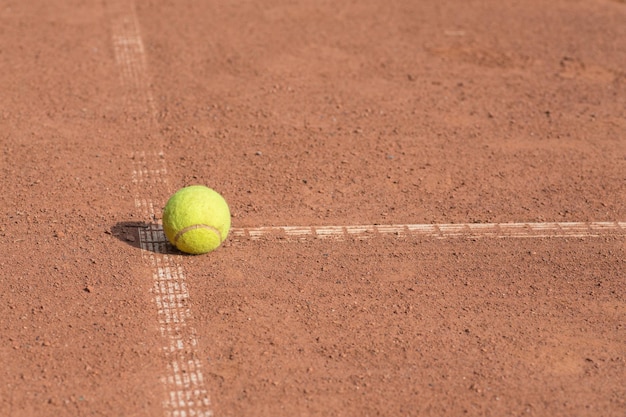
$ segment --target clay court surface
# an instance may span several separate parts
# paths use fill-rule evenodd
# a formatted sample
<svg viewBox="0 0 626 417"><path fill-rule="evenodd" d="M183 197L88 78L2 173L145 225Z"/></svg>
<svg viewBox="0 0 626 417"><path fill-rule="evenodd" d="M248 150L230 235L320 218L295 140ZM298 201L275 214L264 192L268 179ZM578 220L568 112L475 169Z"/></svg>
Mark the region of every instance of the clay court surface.
<svg viewBox="0 0 626 417"><path fill-rule="evenodd" d="M491 0L231 1L204 0L5 0L0 3L0 416L500 416L626 416L626 3L614 0L500 1ZM185 256L166 244L158 226L162 208L174 190L195 183L216 188L230 203L234 230L219 250L203 256Z"/></svg>

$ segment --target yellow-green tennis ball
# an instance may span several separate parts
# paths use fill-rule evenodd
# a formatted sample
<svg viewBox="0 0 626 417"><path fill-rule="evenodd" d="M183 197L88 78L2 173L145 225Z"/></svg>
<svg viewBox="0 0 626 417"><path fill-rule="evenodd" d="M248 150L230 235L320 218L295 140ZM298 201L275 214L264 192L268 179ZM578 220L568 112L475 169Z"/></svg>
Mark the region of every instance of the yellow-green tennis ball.
<svg viewBox="0 0 626 417"><path fill-rule="evenodd" d="M230 211L226 201L221 195L212 189L201 185L195 185L179 189L168 201L163 212L163 228L166 236L170 243L182 251L191 254L201 254L209 252L217 248L227 237L231 223Z"/></svg>

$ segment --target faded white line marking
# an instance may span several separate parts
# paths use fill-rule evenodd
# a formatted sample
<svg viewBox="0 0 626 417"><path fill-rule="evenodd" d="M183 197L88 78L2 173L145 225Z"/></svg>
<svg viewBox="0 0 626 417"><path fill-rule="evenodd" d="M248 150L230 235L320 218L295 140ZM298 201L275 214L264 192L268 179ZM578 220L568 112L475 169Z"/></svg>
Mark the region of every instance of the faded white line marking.
<svg viewBox="0 0 626 417"><path fill-rule="evenodd" d="M597 237L609 234L626 234L626 222L613 221L615 222L561 222L539 223L470 223L448 224L413 224L379 225L325 226L287 226L244 228L232 228L231 233L231 239L235 241L240 240L258 240L265 237L274 236L289 240L302 240L310 238L343 240L350 239L367 239L383 235L414 237L445 238L485 238L489 237L500 238L519 238L572 237L576 238Z"/></svg>
<svg viewBox="0 0 626 417"><path fill-rule="evenodd" d="M250 240L254 241L270 237L290 241L296 241L310 239L323 239L344 240L353 239L360 240L373 238L378 236L407 237L421 237L443 239L464 238L592 238L613 235L626 236L626 222L616 222L518 223L492 223L476 224L472 223L452 224L425 224L379 225L328 226L286 226L247 228L234 228L230 230L229 239L234 242ZM148 245L162 245L173 250L167 242L160 224L156 223L146 226L143 230L145 242Z"/></svg>
<svg viewBox="0 0 626 417"><path fill-rule="evenodd" d="M167 242L160 227L139 228L139 241L143 257L152 266L153 278L152 291L157 310L159 329L163 339L163 351L167 365L166 375L161 378L167 394L163 401L164 414L169 417L212 417L209 397L204 381L201 361L197 358L198 343L196 331L192 324L192 313L188 302L189 295L184 272L168 255L173 249ZM125 97L128 112L136 114L136 131L145 134L146 125L151 133L156 123L156 111L148 77L145 51L133 2L118 0L107 3L112 21L112 39L116 62L120 70L122 82L127 91ZM146 186L162 187L167 184L167 171L163 151L142 150L131 153L132 168L131 180L135 187L135 205L145 219L156 220L155 206L151 199L144 197L142 193Z"/></svg>

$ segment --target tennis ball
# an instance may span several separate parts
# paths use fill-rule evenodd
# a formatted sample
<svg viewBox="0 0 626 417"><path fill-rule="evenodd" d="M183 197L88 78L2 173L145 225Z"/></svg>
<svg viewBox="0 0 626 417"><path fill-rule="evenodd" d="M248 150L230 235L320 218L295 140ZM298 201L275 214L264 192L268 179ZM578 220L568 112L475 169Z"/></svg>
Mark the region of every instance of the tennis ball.
<svg viewBox="0 0 626 417"><path fill-rule="evenodd" d="M230 211L226 201L221 195L212 189L201 185L193 185L178 190L167 202L163 212L163 226L164 232L169 242L183 252L194 254L203 254L216 249L227 237L231 223Z"/></svg>

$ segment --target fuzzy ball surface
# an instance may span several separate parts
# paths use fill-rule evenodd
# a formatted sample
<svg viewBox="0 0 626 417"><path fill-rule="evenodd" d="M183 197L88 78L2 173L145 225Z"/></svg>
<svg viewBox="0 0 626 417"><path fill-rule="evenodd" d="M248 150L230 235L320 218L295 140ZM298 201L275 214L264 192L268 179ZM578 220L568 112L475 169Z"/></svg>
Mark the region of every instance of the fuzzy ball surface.
<svg viewBox="0 0 626 417"><path fill-rule="evenodd" d="M203 254L214 250L219 247L227 237L231 226L231 217L229 207L224 198L217 191L202 185L193 185L181 189L171 196L166 205L163 212L163 226L164 232L169 242L183 252L191 254Z"/></svg>

